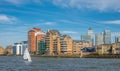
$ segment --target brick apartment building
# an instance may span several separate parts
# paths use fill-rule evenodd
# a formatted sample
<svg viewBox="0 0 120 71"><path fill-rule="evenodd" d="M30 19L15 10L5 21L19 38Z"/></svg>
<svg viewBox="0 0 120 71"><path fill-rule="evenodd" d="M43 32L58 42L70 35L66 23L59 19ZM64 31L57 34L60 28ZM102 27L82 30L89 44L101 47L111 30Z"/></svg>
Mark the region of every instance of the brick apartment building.
<svg viewBox="0 0 120 71"><path fill-rule="evenodd" d="M37 28L33 28L29 30L28 33L28 46L30 50L31 53L38 52L38 43L43 37L44 39L45 33L43 33L41 29Z"/></svg>

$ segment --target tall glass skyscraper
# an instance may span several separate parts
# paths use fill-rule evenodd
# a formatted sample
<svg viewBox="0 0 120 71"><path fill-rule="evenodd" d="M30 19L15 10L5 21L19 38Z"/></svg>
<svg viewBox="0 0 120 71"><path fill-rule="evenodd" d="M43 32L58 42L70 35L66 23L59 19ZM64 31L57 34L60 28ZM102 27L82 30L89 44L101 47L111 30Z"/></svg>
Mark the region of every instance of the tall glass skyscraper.
<svg viewBox="0 0 120 71"><path fill-rule="evenodd" d="M103 40L103 33L99 34L96 34L95 37L95 45L99 45L104 43Z"/></svg>
<svg viewBox="0 0 120 71"><path fill-rule="evenodd" d="M87 32L87 36L88 34L91 38L93 46L94 44L94 33L92 29L93 28L89 28Z"/></svg>
<svg viewBox="0 0 120 71"><path fill-rule="evenodd" d="M111 44L111 31L109 30L105 30L103 34L104 45L105 44Z"/></svg>

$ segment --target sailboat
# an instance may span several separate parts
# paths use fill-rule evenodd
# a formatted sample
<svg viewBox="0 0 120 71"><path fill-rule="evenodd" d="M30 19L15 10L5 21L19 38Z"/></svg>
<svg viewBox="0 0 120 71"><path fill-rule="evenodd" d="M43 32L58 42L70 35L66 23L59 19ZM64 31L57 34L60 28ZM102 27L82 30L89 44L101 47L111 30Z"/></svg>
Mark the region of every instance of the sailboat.
<svg viewBox="0 0 120 71"><path fill-rule="evenodd" d="M23 55L23 58L25 61L32 62L28 49L29 48L26 48Z"/></svg>

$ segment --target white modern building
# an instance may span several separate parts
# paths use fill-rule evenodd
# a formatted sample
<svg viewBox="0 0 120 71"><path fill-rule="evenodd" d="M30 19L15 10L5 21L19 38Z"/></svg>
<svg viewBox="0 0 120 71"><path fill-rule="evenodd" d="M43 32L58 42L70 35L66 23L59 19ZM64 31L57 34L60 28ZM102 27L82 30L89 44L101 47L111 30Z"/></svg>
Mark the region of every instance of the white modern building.
<svg viewBox="0 0 120 71"><path fill-rule="evenodd" d="M21 55L22 51L21 52L22 47L21 43L14 43L13 50L13 54L17 55Z"/></svg>
<svg viewBox="0 0 120 71"><path fill-rule="evenodd" d="M26 47L27 49L28 45L27 41L23 41L20 43L14 43L13 50L13 54L18 55L23 55L23 54L25 50Z"/></svg>

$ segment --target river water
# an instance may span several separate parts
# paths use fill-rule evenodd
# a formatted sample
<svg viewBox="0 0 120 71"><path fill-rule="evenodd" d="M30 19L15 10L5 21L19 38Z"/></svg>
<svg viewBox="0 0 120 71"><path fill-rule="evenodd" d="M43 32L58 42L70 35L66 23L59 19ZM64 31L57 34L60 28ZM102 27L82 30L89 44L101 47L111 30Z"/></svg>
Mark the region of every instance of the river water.
<svg viewBox="0 0 120 71"><path fill-rule="evenodd" d="M23 58L20 56L0 56L0 71L120 71L120 59L104 59L88 58L48 58L46 57L47 58L43 57L32 57L32 62L30 63L23 61Z"/></svg>

